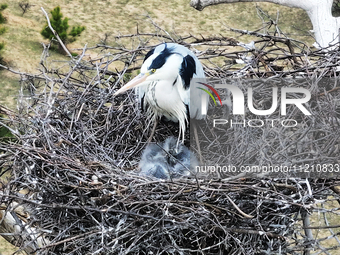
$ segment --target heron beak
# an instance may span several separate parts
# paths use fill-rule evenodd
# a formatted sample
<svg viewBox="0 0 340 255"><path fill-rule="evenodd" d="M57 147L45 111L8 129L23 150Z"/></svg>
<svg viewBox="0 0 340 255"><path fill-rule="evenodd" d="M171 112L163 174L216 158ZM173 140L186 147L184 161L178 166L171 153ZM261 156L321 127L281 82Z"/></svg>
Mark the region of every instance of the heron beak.
<svg viewBox="0 0 340 255"><path fill-rule="evenodd" d="M122 87L117 91L114 93L114 97L115 96L121 93L138 86L139 85L144 82L149 75L149 73L140 73L139 75L134 78Z"/></svg>

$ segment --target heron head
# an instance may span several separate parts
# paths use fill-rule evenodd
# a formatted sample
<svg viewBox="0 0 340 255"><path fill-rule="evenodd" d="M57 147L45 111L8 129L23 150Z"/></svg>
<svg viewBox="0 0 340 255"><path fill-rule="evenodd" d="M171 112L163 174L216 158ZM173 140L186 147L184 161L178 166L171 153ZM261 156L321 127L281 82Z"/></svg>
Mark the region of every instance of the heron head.
<svg viewBox="0 0 340 255"><path fill-rule="evenodd" d="M168 80L172 82L176 79L179 74L179 72L183 58L181 55L174 52L169 48L165 47L163 50L159 52L150 51L146 56L142 65L140 74L138 75L130 81L117 91L114 95L117 95L123 92L136 87L144 85L152 81L163 80Z"/></svg>

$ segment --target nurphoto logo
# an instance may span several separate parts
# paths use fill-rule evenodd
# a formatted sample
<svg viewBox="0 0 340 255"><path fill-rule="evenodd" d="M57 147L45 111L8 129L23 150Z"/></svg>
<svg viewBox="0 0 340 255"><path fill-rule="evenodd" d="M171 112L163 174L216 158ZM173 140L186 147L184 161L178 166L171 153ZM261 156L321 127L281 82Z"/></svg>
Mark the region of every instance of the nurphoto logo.
<svg viewBox="0 0 340 255"><path fill-rule="evenodd" d="M303 104L308 102L312 98L310 93L306 88L283 87L281 90L281 115L286 115L286 105L292 104L299 108L305 115L311 115L311 113L305 108ZM203 83L199 83L205 86L212 90L218 98L222 106L222 102L220 97L216 90L217 89L228 89L233 96L233 115L245 115L245 98L242 90L235 85L221 84L215 85L215 89L213 86ZM269 115L273 113L277 109L278 103L278 88L273 86L272 91L272 105L270 109L264 110L255 109L253 105L253 88L249 86L247 96L247 104L248 108L253 114L258 115ZM202 114L205 115L207 114L207 102L203 96L201 99L202 107ZM300 93L306 96L303 98L287 98L287 93ZM216 101L213 96L209 91L205 89L199 88L209 94L212 99L217 106Z"/></svg>
<svg viewBox="0 0 340 255"><path fill-rule="evenodd" d="M279 103L279 88L280 90L280 116L287 116L287 105L294 105L298 109L306 116L311 115L310 111L308 111L304 104L308 103L311 98L311 94L309 90L299 87L272 87L271 95L272 101L271 107L268 109L256 109L254 106L253 97L254 91L252 87L247 87L247 107L250 113L259 116L268 116L272 114L277 110ZM223 105L221 98L216 89L226 89L232 96L232 116L245 116L246 109L244 92L238 87L236 85L224 84L223 83L214 85L214 87L205 83L198 82L208 88L215 94L219 101L221 106ZM229 124L231 127L237 125L253 127L262 127L267 124L273 127L276 123L280 123L284 127L295 127L299 123L294 119L274 119L267 118L263 119L254 119L238 121L231 119L213 119L213 126ZM202 111L202 115L207 116L208 102L207 97L201 96ZM217 106L216 100L211 92L204 88L198 87L200 89L206 92L214 102L215 106ZM296 96L293 98L288 95L295 95L300 93L302 96L298 98Z"/></svg>

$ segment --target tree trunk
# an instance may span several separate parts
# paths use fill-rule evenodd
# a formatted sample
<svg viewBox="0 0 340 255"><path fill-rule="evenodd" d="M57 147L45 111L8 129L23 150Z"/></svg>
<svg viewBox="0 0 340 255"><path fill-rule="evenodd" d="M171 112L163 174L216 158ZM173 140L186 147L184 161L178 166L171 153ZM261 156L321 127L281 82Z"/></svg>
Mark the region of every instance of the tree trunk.
<svg viewBox="0 0 340 255"><path fill-rule="evenodd" d="M338 36L340 27L340 18L334 17L332 15L332 8L333 0L267 0L191 0L191 6L198 10L202 10L206 7L212 5L216 5L224 3L247 2L268 2L282 5L290 7L300 8L306 11L313 25L313 29L315 36L316 42L318 47L323 48L336 44L339 40Z"/></svg>

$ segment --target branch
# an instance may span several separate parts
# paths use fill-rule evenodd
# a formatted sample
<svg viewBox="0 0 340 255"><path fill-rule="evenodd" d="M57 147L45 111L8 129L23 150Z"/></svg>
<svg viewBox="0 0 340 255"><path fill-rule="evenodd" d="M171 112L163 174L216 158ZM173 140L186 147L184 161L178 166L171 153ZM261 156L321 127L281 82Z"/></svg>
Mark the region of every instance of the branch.
<svg viewBox="0 0 340 255"><path fill-rule="evenodd" d="M44 80L44 78L43 78L38 75L31 74L17 71L14 70L9 67L5 66L1 64L0 63L0 68L6 69L7 70L15 74L17 74L23 77L30 77L31 78ZM22 78L24 79L26 78Z"/></svg>
<svg viewBox="0 0 340 255"><path fill-rule="evenodd" d="M317 1L308 1L309 3L306 4L304 1L288 0L191 0L190 5L194 8L200 11L202 11L205 7L213 5L224 4L230 3L245 2L268 2L282 5L290 7L295 7L304 9L308 6L312 6L314 4L310 2L313 2L318 3Z"/></svg>
<svg viewBox="0 0 340 255"><path fill-rule="evenodd" d="M42 6L41 9L45 15L48 23L48 25L50 29L53 33L55 37L56 37L60 44L63 48L64 50L70 58L74 58L73 57L67 48L62 41L59 36L56 32L51 25L48 15Z"/></svg>

